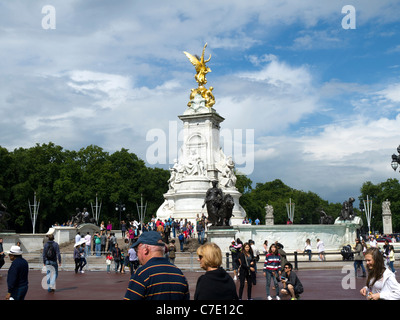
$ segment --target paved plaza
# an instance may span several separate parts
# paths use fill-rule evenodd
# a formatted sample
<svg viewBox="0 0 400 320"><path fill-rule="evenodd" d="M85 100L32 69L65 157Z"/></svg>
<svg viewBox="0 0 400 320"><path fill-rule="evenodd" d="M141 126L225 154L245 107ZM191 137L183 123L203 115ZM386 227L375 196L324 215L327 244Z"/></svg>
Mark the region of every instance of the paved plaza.
<svg viewBox="0 0 400 320"><path fill-rule="evenodd" d="M29 277L29 290L25 300L122 300L127 288L130 274L108 273L101 271L88 271L83 274L76 274L72 271L60 271L56 286L56 293L49 293L41 287L44 276L39 270L30 270ZM347 272L351 269L352 265L351 263L342 268L328 269L312 269L300 270L296 272L303 284L304 288L304 292L301 296L301 300L363 300L363 298L359 293L359 291L365 283L365 278L353 278L353 271ZM260 270L257 276L257 284L253 286L252 297L255 300L266 300L266 280ZM191 299L193 299L198 277L204 272L184 272L190 286ZM4 297L7 292L7 270L0 270L0 297ZM244 288L243 299L247 299L247 287ZM239 290L239 282L237 279L236 284ZM274 295L274 290L271 288L271 295Z"/></svg>

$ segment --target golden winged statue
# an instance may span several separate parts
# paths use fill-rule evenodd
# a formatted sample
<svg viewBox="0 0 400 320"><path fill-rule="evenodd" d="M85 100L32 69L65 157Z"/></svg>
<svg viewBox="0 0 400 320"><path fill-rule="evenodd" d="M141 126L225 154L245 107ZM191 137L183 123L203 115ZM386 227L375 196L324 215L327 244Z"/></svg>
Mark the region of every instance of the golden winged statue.
<svg viewBox="0 0 400 320"><path fill-rule="evenodd" d="M197 55L193 55L185 51L184 52L184 53L188 58L195 68L197 73L195 76L197 83L201 86L207 83L206 76L207 72L211 72L210 68L206 66L206 63L210 61L211 57L211 53L209 59L205 60L204 59L205 48L207 47L207 43L206 43L203 49L202 55L200 59Z"/></svg>
<svg viewBox="0 0 400 320"><path fill-rule="evenodd" d="M196 56L198 55L193 55L185 51L183 53L187 56L189 60L195 68L196 72L195 78L198 84L198 89L192 89L191 92L190 99L192 100L196 94L200 94L206 101L206 107L212 107L215 103L215 99L212 93L213 88L207 89L203 86L207 83L206 76L207 73L211 72L210 68L206 66L206 63L210 61L211 57L211 53L207 60L204 60L204 56L205 50L207 46L207 42L204 46L201 57ZM191 101L188 104L189 108L191 105Z"/></svg>

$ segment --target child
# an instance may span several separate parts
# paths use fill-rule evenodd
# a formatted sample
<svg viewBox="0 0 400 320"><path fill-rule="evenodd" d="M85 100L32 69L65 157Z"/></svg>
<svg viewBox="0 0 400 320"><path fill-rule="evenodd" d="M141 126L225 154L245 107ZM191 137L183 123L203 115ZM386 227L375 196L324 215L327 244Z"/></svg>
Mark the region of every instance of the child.
<svg viewBox="0 0 400 320"><path fill-rule="evenodd" d="M184 235L181 231L178 237L180 244L180 249L182 253L184 249L183 246L184 248L184 243L185 239Z"/></svg>
<svg viewBox="0 0 400 320"><path fill-rule="evenodd" d="M110 267L113 259L111 253L112 252L108 252L106 258L107 273L110 273Z"/></svg>

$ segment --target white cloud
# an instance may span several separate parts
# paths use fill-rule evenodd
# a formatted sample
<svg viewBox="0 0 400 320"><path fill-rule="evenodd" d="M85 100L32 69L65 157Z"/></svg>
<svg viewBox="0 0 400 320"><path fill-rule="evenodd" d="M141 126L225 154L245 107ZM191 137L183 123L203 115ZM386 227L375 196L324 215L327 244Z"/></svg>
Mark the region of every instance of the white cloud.
<svg viewBox="0 0 400 320"><path fill-rule="evenodd" d="M256 0L250 5L242 1L205 1L196 6L187 1L168 2L155 0L150 2L124 1L71 1L55 3L57 30L42 30L41 25L41 7L49 3L17 0L2 5L3 18L1 22L0 64L3 76L0 80L0 145L11 149L51 141L73 150L93 143L111 151L125 147L143 157L149 144L144 138L148 129L159 128L168 134L168 121L181 121L176 117L185 110L191 88L195 86L194 69L181 52L201 53L204 42L208 43L207 54L212 53L211 70L208 79L216 98L215 109L226 119L221 126L228 129L254 129L256 144L255 154L257 182L276 177L304 189L325 189L327 194L337 188L345 188L341 171L358 183L368 173L377 178L383 171L384 153L398 145L395 137L399 122L398 118L400 85L395 80L389 85L381 84L382 80L364 79L357 71L341 69L341 55L353 55L352 50L334 51L348 48L341 31L342 7L347 1L335 2L284 0L279 2ZM363 27L382 33L385 23L398 22L399 2L386 0L371 3L357 0L352 3L357 11L357 39L363 39ZM335 60L320 55L321 69L316 70L315 61L307 57L316 48L333 50ZM320 79L326 65L333 65L332 70L323 84ZM357 43L357 54L369 47ZM369 44L375 40L373 31L368 31ZM397 49L397 43L392 42L388 47ZM320 116L319 122L314 124L312 119ZM286 50L292 45L296 50ZM393 30L385 30L389 35Z"/></svg>
<svg viewBox="0 0 400 320"><path fill-rule="evenodd" d="M306 66L291 66L275 57L268 56L271 60L265 65L259 65L257 71L238 73L219 79L217 102L215 108L226 117L226 125L233 128L248 128L255 129L256 136L274 132L282 132L299 120L318 109L318 94L313 82L313 76ZM265 60L267 56L263 56L260 60ZM257 58L251 59L255 62Z"/></svg>
<svg viewBox="0 0 400 320"><path fill-rule="evenodd" d="M330 124L325 127L322 133L316 136L302 138L303 152L309 160L323 160L328 159L329 163L346 162L350 161L355 154L361 154L365 152L370 152L376 150L386 150L396 145L398 128L400 127L400 114L394 120L383 118L375 120L359 119L350 122Z"/></svg>
<svg viewBox="0 0 400 320"><path fill-rule="evenodd" d="M383 95L382 96L385 98L390 100L394 102L400 102L400 83L394 83L396 84L391 84L386 88L376 93Z"/></svg>
<svg viewBox="0 0 400 320"><path fill-rule="evenodd" d="M300 35L294 39L293 44L289 49L296 50L301 50L322 49L331 49L338 46L345 46L345 41L334 34L325 30L321 31L303 31L299 32Z"/></svg>

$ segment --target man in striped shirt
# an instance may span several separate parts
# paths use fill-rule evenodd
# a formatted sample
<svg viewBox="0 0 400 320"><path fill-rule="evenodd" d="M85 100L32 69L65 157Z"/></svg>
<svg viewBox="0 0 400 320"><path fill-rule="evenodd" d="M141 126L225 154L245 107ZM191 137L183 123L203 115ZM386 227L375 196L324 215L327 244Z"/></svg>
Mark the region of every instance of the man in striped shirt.
<svg viewBox="0 0 400 320"><path fill-rule="evenodd" d="M159 233L155 231L142 232L138 240L132 246L136 250L139 261L141 265L131 277L124 299L127 300L189 300L190 296L188 282L180 269L171 263L164 257L165 245L162 241Z"/></svg>

